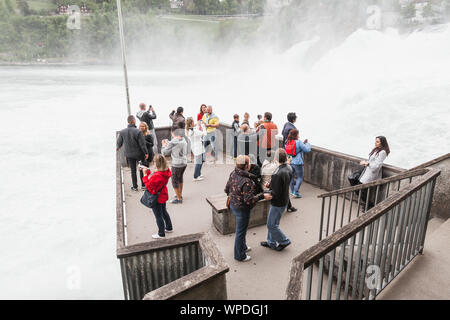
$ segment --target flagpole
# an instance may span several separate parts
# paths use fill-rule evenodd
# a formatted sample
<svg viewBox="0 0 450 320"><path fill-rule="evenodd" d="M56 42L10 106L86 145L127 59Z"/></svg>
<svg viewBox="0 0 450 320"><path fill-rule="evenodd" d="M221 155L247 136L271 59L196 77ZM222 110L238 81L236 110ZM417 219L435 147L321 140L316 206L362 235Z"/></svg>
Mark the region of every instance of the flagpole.
<svg viewBox="0 0 450 320"><path fill-rule="evenodd" d="M119 29L120 39L121 45L122 57L124 72L125 83L126 91L127 105L127 109L128 115L131 115L130 101L129 90L128 82L127 67L126 62L125 45L123 29L123 22L122 17L121 4L120 0L117 0L117 9L118 13Z"/></svg>

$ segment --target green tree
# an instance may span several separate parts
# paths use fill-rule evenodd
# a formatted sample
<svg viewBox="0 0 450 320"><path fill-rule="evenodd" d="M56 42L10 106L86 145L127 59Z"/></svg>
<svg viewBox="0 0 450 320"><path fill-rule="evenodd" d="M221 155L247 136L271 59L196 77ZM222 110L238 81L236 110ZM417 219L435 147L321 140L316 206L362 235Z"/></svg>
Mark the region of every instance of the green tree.
<svg viewBox="0 0 450 320"><path fill-rule="evenodd" d="M29 7L28 2L25 0L17 0L17 6L19 10L19 11L22 15L27 16L31 14L31 11Z"/></svg>
<svg viewBox="0 0 450 320"><path fill-rule="evenodd" d="M4 3L5 1L5 6L7 10L10 14L14 14L15 13L14 9L10 0L5 0Z"/></svg>
<svg viewBox="0 0 450 320"><path fill-rule="evenodd" d="M434 13L433 8L431 3L427 3L423 9L423 17L430 17L434 16Z"/></svg>
<svg viewBox="0 0 450 320"><path fill-rule="evenodd" d="M404 7L403 8L401 12L402 16L406 19L410 19L416 16L416 10L415 3L410 3Z"/></svg>

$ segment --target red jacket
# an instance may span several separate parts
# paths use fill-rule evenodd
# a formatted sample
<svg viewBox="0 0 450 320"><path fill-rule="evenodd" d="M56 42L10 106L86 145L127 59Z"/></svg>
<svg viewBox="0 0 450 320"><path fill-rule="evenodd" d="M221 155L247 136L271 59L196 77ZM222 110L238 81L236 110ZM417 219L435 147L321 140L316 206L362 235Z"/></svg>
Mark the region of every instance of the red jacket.
<svg viewBox="0 0 450 320"><path fill-rule="evenodd" d="M168 192L167 185L168 181L171 176L171 172L168 168L166 171L155 171L150 177L150 170L147 171L147 175L143 177L143 181L148 191L152 194L156 194L162 188L161 192L158 198L158 203L165 203L168 199Z"/></svg>

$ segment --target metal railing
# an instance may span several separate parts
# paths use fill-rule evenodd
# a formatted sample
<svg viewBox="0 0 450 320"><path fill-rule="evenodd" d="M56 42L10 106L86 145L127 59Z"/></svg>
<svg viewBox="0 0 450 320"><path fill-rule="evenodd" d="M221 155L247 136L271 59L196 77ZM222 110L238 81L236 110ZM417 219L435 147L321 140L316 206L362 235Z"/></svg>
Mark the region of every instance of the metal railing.
<svg viewBox="0 0 450 320"><path fill-rule="evenodd" d="M394 176L382 179L365 184L348 187L319 195L322 200L319 235L319 241L326 237L338 229L351 222L353 218L357 218L362 214L388 197L395 192L398 192L411 183L414 178L424 174L428 171L424 168L415 170L403 172Z"/></svg>
<svg viewBox="0 0 450 320"><path fill-rule="evenodd" d="M418 254L422 253L425 239L435 183L441 171L434 169L425 169L426 173L405 187L354 220L293 259L288 287L286 293L287 300L302 299L302 291L305 291L305 299L337 299L374 299ZM374 271L366 280L366 273ZM304 288L303 279L306 274L306 282Z"/></svg>

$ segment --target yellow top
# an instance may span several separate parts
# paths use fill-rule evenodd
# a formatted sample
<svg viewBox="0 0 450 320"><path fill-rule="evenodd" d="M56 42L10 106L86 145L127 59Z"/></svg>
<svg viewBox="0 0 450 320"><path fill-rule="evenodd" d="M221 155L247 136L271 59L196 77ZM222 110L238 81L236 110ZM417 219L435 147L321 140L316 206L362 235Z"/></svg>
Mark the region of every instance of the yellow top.
<svg viewBox="0 0 450 320"><path fill-rule="evenodd" d="M203 116L202 121L206 124L210 124L215 125L219 124L219 118L213 114L210 115L206 113ZM206 130L207 133L210 133L217 129L216 127L207 127Z"/></svg>

